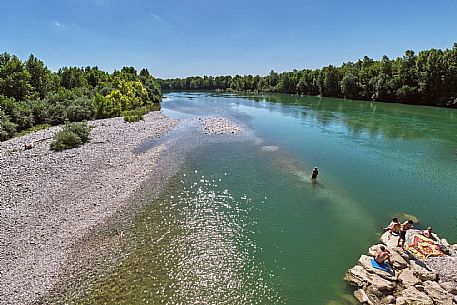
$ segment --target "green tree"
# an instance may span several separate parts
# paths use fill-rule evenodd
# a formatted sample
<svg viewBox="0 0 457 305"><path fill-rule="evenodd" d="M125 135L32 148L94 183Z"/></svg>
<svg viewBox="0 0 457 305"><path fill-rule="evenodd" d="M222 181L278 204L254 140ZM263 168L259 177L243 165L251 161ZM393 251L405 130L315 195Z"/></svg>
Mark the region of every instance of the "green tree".
<svg viewBox="0 0 457 305"><path fill-rule="evenodd" d="M49 91L55 88L52 79L52 74L50 70L45 66L43 62L39 60L32 54L29 57L25 64L26 68L30 75L30 83L32 87L32 92L36 93L36 97L40 98L44 98Z"/></svg>
<svg viewBox="0 0 457 305"><path fill-rule="evenodd" d="M32 89L30 82L31 77L25 66L17 56L12 56L6 53L3 54L0 54L0 95L2 95L15 98L17 100L24 100L27 95L29 94Z"/></svg>

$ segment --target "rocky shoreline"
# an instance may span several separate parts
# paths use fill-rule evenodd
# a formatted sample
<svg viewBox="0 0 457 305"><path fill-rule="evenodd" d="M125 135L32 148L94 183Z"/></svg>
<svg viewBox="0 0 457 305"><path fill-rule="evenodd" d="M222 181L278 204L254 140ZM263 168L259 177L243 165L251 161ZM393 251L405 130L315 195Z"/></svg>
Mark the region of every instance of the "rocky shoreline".
<svg viewBox="0 0 457 305"><path fill-rule="evenodd" d="M122 118L113 118L88 122L92 126L90 142L80 147L60 152L53 152L49 148L53 136L61 127L54 127L0 143L0 305L45 303L56 289L70 277L69 268L73 270L91 262L97 255L93 251L107 251L89 234L121 213L133 211L140 200L142 190L148 189L149 195L157 195L176 170L172 149L166 142L154 146L141 153L135 153L135 148L145 141L159 138L175 129L181 123L167 117L160 112L153 112L145 115L143 121L126 124ZM237 124L228 124L220 118L209 118L201 130L215 130L219 133L233 134L239 131ZM116 232L113 241L122 238L122 232Z"/></svg>
<svg viewBox="0 0 457 305"><path fill-rule="evenodd" d="M347 271L345 281L358 289L354 291L354 295L360 303L378 305L385 304L408 305L419 304L428 305L448 305L457 304L457 244L450 246L446 239L441 239L434 233L434 239L446 255L430 257L424 260L417 259L412 253L396 246L398 237L386 231L381 237L382 244L372 245L369 249L367 255L361 255L357 265ZM373 268L371 260L382 245L391 252L392 272L388 272ZM420 234L419 230L409 230L406 237L406 244L411 243L415 234Z"/></svg>

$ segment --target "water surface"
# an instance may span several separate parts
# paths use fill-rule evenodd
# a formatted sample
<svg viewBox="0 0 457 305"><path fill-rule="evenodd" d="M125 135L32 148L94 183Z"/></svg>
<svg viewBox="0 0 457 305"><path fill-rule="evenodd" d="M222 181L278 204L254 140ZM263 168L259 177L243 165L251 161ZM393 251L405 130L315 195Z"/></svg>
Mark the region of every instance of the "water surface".
<svg viewBox="0 0 457 305"><path fill-rule="evenodd" d="M169 93L161 106L164 114L184 120L200 117L221 115L237 122L249 131L247 136L229 139L189 132L188 142L196 141L188 152L182 169L172 180L166 190L133 220L125 235L128 242L120 261L101 273L77 303L168 304L352 304L350 293L342 279L346 270L355 264L361 253L378 240L381 226L385 226L392 216L413 215L420 220L419 226L433 226L434 231L457 243L457 110L323 98L280 95L224 95L209 93ZM318 165L320 173L317 184L310 184L311 169ZM139 151L148 147L146 142Z"/></svg>

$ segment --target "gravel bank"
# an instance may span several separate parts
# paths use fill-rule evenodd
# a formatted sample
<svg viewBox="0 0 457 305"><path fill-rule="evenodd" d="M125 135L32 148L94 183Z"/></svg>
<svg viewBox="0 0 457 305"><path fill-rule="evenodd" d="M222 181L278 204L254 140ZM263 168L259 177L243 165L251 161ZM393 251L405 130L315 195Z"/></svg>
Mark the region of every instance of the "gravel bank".
<svg viewBox="0 0 457 305"><path fill-rule="evenodd" d="M147 139L160 137L171 130L178 122L166 117L160 111L146 114L143 121L127 124L121 117L90 122L93 126L90 143L78 148L56 153L49 150L52 137L60 128L55 127L15 139L0 143L0 304L32 304L45 297L62 278L73 244L117 212L128 207L142 182L151 179L158 187L166 182L160 172L166 169L157 169L161 156L168 152L165 144L159 145L140 154L133 154L133 149ZM32 149L24 149L26 144L34 144Z"/></svg>
<svg viewBox="0 0 457 305"><path fill-rule="evenodd" d="M208 117L202 119L202 128L206 135L207 134L217 134L221 135L226 134L240 134L241 132L241 128L235 123L222 117Z"/></svg>

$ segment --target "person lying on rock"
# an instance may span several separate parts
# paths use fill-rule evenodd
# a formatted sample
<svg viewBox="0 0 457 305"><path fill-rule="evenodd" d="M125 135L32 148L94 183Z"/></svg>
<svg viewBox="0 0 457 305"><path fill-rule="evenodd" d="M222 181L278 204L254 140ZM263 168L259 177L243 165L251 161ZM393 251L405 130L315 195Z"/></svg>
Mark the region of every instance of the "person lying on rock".
<svg viewBox="0 0 457 305"><path fill-rule="evenodd" d="M391 264L391 255L389 250L383 246L380 246L375 255L375 261L379 264L388 263L390 266Z"/></svg>
<svg viewBox="0 0 457 305"><path fill-rule="evenodd" d="M404 247L406 237L406 233L408 230L413 228L413 221L411 220L407 220L409 221L405 221L401 226L401 229L399 235L400 236L398 240L397 247Z"/></svg>
<svg viewBox="0 0 457 305"><path fill-rule="evenodd" d="M384 231L388 231L393 234L397 235L399 234L401 229L401 225L397 217L394 217L389 225L385 228L384 227Z"/></svg>
<svg viewBox="0 0 457 305"><path fill-rule="evenodd" d="M428 227L427 229L422 231L421 234L426 237L430 239L435 240L435 239L432 233L432 227Z"/></svg>

